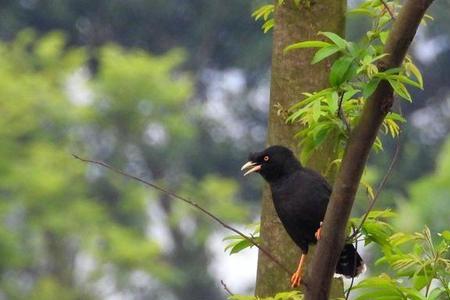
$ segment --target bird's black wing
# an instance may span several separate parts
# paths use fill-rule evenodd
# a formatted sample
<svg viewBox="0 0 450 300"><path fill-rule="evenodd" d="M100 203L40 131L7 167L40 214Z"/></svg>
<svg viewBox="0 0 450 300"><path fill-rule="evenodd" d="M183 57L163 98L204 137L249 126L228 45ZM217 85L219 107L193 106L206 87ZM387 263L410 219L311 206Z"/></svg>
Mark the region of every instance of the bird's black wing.
<svg viewBox="0 0 450 300"><path fill-rule="evenodd" d="M306 169L302 169L284 180L274 185L271 185L273 198L276 210L287 232L296 243L302 249L305 254L308 250L308 245L317 242L314 235L324 217L331 192L331 188L324 178L319 174L312 170Z"/></svg>

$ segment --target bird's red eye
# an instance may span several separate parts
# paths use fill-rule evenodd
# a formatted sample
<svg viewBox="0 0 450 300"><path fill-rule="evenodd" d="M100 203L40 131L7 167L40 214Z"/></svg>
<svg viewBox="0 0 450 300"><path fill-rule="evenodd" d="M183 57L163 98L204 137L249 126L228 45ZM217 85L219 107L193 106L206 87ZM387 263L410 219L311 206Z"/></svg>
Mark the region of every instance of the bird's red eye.
<svg viewBox="0 0 450 300"><path fill-rule="evenodd" d="M264 161L268 161L269 160L269 156L265 155L267 156L264 156L263 160L264 158Z"/></svg>

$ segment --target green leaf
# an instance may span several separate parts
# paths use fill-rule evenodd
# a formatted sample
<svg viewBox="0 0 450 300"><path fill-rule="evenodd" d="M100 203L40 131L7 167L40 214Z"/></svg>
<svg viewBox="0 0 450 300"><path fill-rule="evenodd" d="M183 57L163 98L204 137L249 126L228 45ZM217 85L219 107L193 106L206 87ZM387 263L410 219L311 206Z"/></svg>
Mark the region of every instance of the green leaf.
<svg viewBox="0 0 450 300"><path fill-rule="evenodd" d="M372 59L368 62L373 63L389 55L390 54L384 53L379 55L378 55L372 58L370 58Z"/></svg>
<svg viewBox="0 0 450 300"><path fill-rule="evenodd" d="M372 200L373 198L374 200L375 196L374 191L372 186L365 181L361 179L360 183L366 188L367 192Z"/></svg>
<svg viewBox="0 0 450 300"><path fill-rule="evenodd" d="M262 26L263 32L266 33L271 29L274 27L274 19L270 19L266 21Z"/></svg>
<svg viewBox="0 0 450 300"><path fill-rule="evenodd" d="M445 239L449 241L450 241L450 231L446 230L447 231L443 231L440 235Z"/></svg>
<svg viewBox="0 0 450 300"><path fill-rule="evenodd" d="M258 300L257 298L253 296L237 295L232 295L228 297L228 300Z"/></svg>
<svg viewBox="0 0 450 300"><path fill-rule="evenodd" d="M325 96L333 91L333 89L332 88L328 88L312 94L308 93L303 93L303 95L307 96L306 98L293 105L288 109L291 111L293 111L299 108L299 107L303 107L311 103L317 99L321 97L327 97Z"/></svg>
<svg viewBox="0 0 450 300"><path fill-rule="evenodd" d="M440 287L439 287L432 290L428 297L428 300L436 300L440 299L440 296L444 294L445 290L444 288Z"/></svg>
<svg viewBox="0 0 450 300"><path fill-rule="evenodd" d="M404 123L406 122L406 119L404 117L397 113L391 112L386 116L387 119L391 119L395 121L398 121Z"/></svg>
<svg viewBox="0 0 450 300"><path fill-rule="evenodd" d="M313 109L312 114L313 112L313 117L314 121L318 121L321 115L321 101L315 101L313 105Z"/></svg>
<svg viewBox="0 0 450 300"><path fill-rule="evenodd" d="M394 289L388 288L376 288L378 289L368 290L363 292L358 296L357 296L355 300L372 300L376 299L381 300L379 299L390 300L396 300L403 299L399 293Z"/></svg>
<svg viewBox="0 0 450 300"><path fill-rule="evenodd" d="M403 75L391 75L387 78L396 79L401 82L419 88L421 88L420 84L414 81Z"/></svg>
<svg viewBox="0 0 450 300"><path fill-rule="evenodd" d="M396 94L397 94L401 97L409 101L410 102L412 102L412 99L404 84L401 83L397 81L388 79L388 81L394 90Z"/></svg>
<svg viewBox="0 0 450 300"><path fill-rule="evenodd" d="M422 75L419 69L418 69L412 62L407 65L408 66L408 70L415 76L418 81L419 85L420 88L423 89L423 80Z"/></svg>
<svg viewBox="0 0 450 300"><path fill-rule="evenodd" d="M376 89L378 85L381 80L378 78L373 78L364 86L363 91L363 97L367 99L368 98L371 96Z"/></svg>
<svg viewBox="0 0 450 300"><path fill-rule="evenodd" d="M230 235L225 237L221 240L223 241L230 240L242 239L242 236L238 235Z"/></svg>
<svg viewBox="0 0 450 300"><path fill-rule="evenodd" d="M382 151L383 149L383 145L381 139L377 136L374 142L373 148L374 146L375 151Z"/></svg>
<svg viewBox="0 0 450 300"><path fill-rule="evenodd" d="M230 255L233 254L237 253L243 250L244 249L248 248L253 246L253 244L246 240L243 240L241 241L232 247L230 251Z"/></svg>
<svg viewBox="0 0 450 300"><path fill-rule="evenodd" d="M336 34L332 32L320 32L317 34L325 36L333 42L338 48L342 50L346 48L348 46L348 42Z"/></svg>
<svg viewBox="0 0 450 300"><path fill-rule="evenodd" d="M378 77L379 78L388 80L391 77L389 76L397 75L403 70L400 68L392 68L383 72L379 72L373 75L374 77Z"/></svg>
<svg viewBox="0 0 450 300"><path fill-rule="evenodd" d="M330 45L330 46L325 47L317 51L314 56L311 63L313 64L317 63L330 56L334 54L339 51L340 51L340 49L334 45Z"/></svg>
<svg viewBox="0 0 450 300"><path fill-rule="evenodd" d="M300 42L292 44L288 46L284 49L284 52L290 51L295 49L306 48L321 48L331 46L332 44L326 42L320 41L302 41L304 42Z"/></svg>
<svg viewBox="0 0 450 300"><path fill-rule="evenodd" d="M356 8L349 11L348 14L360 14L367 15L371 17L376 17L377 15L377 14L374 10L370 10L366 8Z"/></svg>
<svg viewBox="0 0 450 300"><path fill-rule="evenodd" d="M386 24L392 20L391 16L389 14L385 14L383 15L378 19L379 25L380 27L384 27Z"/></svg>
<svg viewBox="0 0 450 300"><path fill-rule="evenodd" d="M330 71L329 80L331 86L336 87L340 85L348 79L353 60L351 57L341 57L333 63L333 64Z"/></svg>
<svg viewBox="0 0 450 300"><path fill-rule="evenodd" d="M376 277L372 277L362 280L359 284L354 287L354 289L360 289L360 293L356 299L357 300L390 299L405 299L404 295L396 285L395 281L391 279L388 275L384 274Z"/></svg>
<svg viewBox="0 0 450 300"><path fill-rule="evenodd" d="M380 41L384 44L386 43L389 33L388 31L383 31L379 33Z"/></svg>
<svg viewBox="0 0 450 300"><path fill-rule="evenodd" d="M387 209L380 211L381 210L376 210L370 211L368 215L368 219L376 219L383 218L383 219L387 218L391 218L397 216L397 214L393 212L389 209Z"/></svg>
<svg viewBox="0 0 450 300"><path fill-rule="evenodd" d="M230 250L230 255L233 254L237 253L241 251L246 248L253 247L253 244L247 240L240 236L236 235L232 235L225 238L222 240L234 240L234 241L230 243L225 247L224 251Z"/></svg>
<svg viewBox="0 0 450 300"><path fill-rule="evenodd" d="M414 275L412 281L413 281L413 285L415 289L420 291L422 289L426 286L427 286L429 282L433 279L431 276L418 275Z"/></svg>
<svg viewBox="0 0 450 300"><path fill-rule="evenodd" d="M329 132L330 128L332 124L331 122L322 122L312 130L311 131L311 132L313 136L313 141L316 147L320 146L325 140Z"/></svg>
<svg viewBox="0 0 450 300"><path fill-rule="evenodd" d="M337 91L334 91L326 98L328 103L329 110L333 115L338 109L339 96L337 92Z"/></svg>
<svg viewBox="0 0 450 300"><path fill-rule="evenodd" d="M356 94L360 91L355 89L353 89L353 88L345 92L343 96L343 100L344 102L349 100L350 99Z"/></svg>
<svg viewBox="0 0 450 300"><path fill-rule="evenodd" d="M367 238L372 241L380 245L389 245L388 238L392 235L393 231L391 226L388 224L384 222L376 220L371 220L367 219L365 223L363 225L363 230Z"/></svg>
<svg viewBox="0 0 450 300"><path fill-rule="evenodd" d="M402 288L402 291L406 294L407 298L406 296L407 299L416 300L426 300L427 298L421 294L418 290L411 288Z"/></svg>
<svg viewBox="0 0 450 300"><path fill-rule="evenodd" d="M290 292L285 292L277 293L274 298L274 300L299 300L301 299L301 295L299 291L288 291Z"/></svg>

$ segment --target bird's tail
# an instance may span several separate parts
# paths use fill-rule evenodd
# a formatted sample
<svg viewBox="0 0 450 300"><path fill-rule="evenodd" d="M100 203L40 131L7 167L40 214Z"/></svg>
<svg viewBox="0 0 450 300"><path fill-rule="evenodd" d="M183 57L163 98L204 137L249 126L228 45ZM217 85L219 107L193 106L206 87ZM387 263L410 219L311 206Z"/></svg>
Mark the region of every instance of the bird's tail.
<svg viewBox="0 0 450 300"><path fill-rule="evenodd" d="M347 277L355 277L365 271L365 265L361 257L358 253L355 248L352 244L346 244L343 249L336 267L336 273L341 274Z"/></svg>

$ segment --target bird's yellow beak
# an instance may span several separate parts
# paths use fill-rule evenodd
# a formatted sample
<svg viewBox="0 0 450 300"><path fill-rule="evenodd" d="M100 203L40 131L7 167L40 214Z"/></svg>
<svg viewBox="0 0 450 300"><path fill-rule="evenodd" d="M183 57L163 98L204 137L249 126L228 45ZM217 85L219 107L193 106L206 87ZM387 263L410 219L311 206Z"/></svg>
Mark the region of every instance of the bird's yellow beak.
<svg viewBox="0 0 450 300"><path fill-rule="evenodd" d="M248 162L244 164L241 168L241 171L248 170L244 173L244 177L245 176L249 174L260 170L261 169L261 165L259 165L256 163L249 161Z"/></svg>

